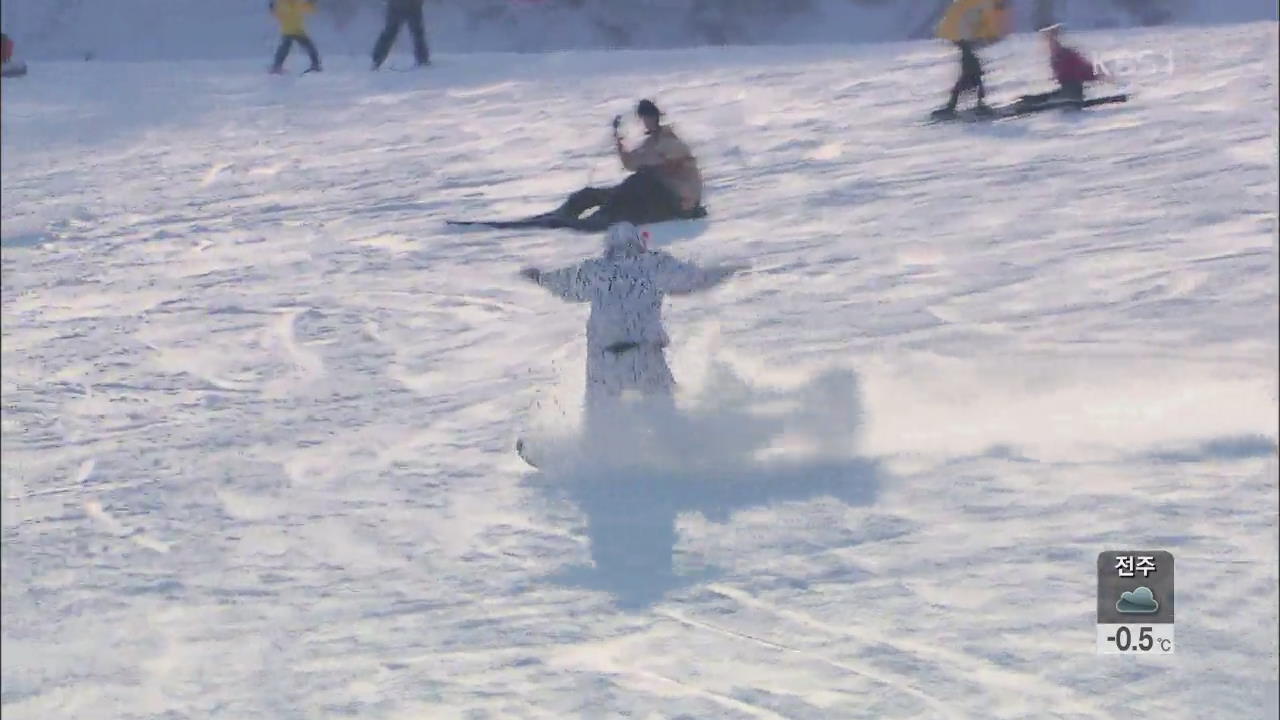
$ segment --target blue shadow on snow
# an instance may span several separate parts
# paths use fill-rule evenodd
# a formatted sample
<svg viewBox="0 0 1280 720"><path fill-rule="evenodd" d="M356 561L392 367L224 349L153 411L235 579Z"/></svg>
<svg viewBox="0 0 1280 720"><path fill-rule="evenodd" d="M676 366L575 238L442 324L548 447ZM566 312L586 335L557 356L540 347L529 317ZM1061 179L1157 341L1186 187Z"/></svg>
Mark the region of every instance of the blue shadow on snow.
<svg viewBox="0 0 1280 720"><path fill-rule="evenodd" d="M700 513L712 522L725 522L733 512L828 497L852 506L869 506L878 496L882 473L876 461L856 457L849 452L860 418L855 376L850 371L834 371L818 376L799 389L765 392L723 371L709 382L706 391L718 397L714 407L660 418L668 439L657 454L665 462L649 463L649 450L636 451L632 461L609 453L590 453L603 461L581 456L560 467L550 467L525 477L525 484L550 499L571 501L585 516L592 563L567 568L547 578L555 583L604 591L614 596L619 609L643 609L661 600L667 592L710 579L710 574L677 574L673 563L677 517L683 513ZM757 452L782 435L806 437L815 451L802 458L757 459ZM791 412L761 412L789 400ZM634 433L637 416L631 416L626 427Z"/></svg>

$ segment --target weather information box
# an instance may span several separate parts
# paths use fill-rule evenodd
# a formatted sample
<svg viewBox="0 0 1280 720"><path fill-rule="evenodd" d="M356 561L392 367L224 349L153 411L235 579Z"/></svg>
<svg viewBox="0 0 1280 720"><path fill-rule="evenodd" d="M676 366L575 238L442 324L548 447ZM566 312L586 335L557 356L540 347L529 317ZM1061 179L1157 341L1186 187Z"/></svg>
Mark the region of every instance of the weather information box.
<svg viewBox="0 0 1280 720"><path fill-rule="evenodd" d="M1097 567L1097 651L1102 654L1170 654L1174 652L1174 559L1170 552L1163 551L1121 550L1100 552Z"/></svg>

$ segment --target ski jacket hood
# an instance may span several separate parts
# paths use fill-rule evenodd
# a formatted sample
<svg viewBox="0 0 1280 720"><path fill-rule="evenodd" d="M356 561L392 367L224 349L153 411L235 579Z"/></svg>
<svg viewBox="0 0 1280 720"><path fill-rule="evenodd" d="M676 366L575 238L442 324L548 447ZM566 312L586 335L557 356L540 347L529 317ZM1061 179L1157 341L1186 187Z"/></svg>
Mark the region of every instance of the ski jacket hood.
<svg viewBox="0 0 1280 720"><path fill-rule="evenodd" d="M604 257L608 259L615 259L627 256L637 256L647 251L647 244L644 234L632 223L623 221L610 226L605 236L605 248Z"/></svg>

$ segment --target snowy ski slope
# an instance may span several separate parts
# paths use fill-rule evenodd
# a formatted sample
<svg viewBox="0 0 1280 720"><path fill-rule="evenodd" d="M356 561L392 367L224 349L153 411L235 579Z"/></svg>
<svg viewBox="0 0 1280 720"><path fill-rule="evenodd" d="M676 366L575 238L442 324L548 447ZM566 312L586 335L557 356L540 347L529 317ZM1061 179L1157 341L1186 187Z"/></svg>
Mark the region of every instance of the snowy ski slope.
<svg viewBox="0 0 1280 720"><path fill-rule="evenodd" d="M1275 717L1277 664L1277 475L1276 24L1077 35L1087 49L1133 58L1135 101L1074 116L1044 115L985 125L921 125L953 77L953 54L939 43L443 57L429 73L368 73L362 58L330 58L323 76L269 78L256 63L46 64L3 86L3 712L6 720L33 718L1244 718ZM668 303L673 365L706 462L682 472L530 471L510 451L517 433L575 423L586 308L564 305L514 277L521 265L560 266L598 251L596 237L561 233L445 230L444 217L517 215L549 206L578 185L622 176L608 153L608 119L653 94L703 160L711 222L656 234L672 253L704 263L749 261L752 270L714 292ZM1101 549L1166 548L1177 557L1177 653L1166 658L1095 655L1093 563ZM1048 73L1036 39L1019 36L990 50L990 79L997 99L1042 86Z"/></svg>

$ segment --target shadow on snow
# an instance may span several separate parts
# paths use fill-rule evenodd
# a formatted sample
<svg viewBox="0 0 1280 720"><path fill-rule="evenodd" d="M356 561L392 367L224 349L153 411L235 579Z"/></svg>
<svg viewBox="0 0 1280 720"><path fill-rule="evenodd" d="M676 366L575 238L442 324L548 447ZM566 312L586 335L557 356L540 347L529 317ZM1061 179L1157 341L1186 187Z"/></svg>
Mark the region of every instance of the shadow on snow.
<svg viewBox="0 0 1280 720"><path fill-rule="evenodd" d="M846 369L823 373L795 390L759 389L722 367L715 367L695 407L672 414L645 410L618 416L621 430L584 440L578 450L566 450L567 461L551 464L526 478L526 485L551 499L571 501L585 516L592 563L565 568L548 578L551 582L609 592L621 609L640 609L659 601L667 592L708 579L711 573L678 574L673 563L678 515L698 512L713 522L724 522L736 511L827 497L855 506L870 505L877 497L882 475L876 462L854 457L852 450L860 417L855 375ZM800 446L800 454L767 456L781 445ZM647 436L636 429L648 426Z"/></svg>

